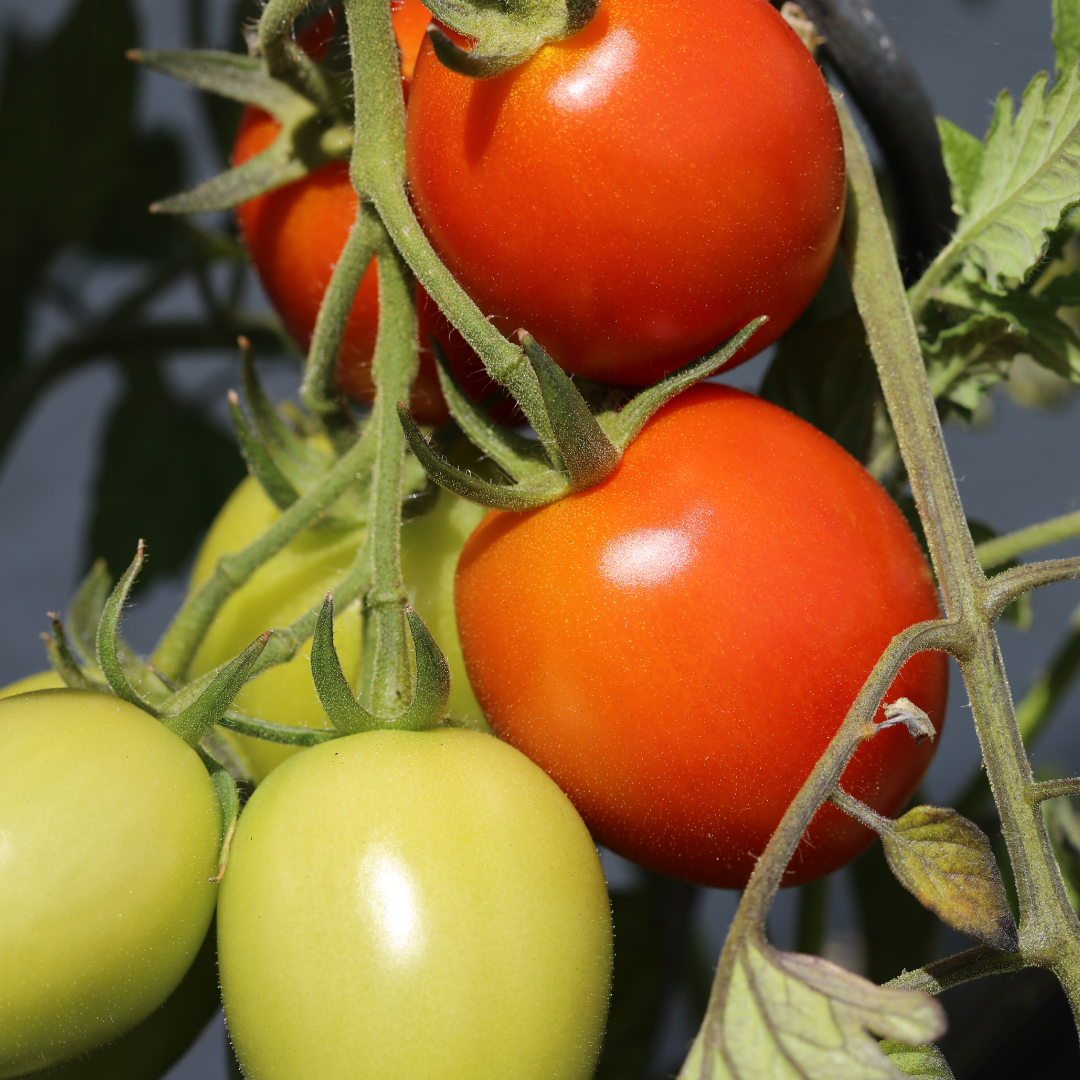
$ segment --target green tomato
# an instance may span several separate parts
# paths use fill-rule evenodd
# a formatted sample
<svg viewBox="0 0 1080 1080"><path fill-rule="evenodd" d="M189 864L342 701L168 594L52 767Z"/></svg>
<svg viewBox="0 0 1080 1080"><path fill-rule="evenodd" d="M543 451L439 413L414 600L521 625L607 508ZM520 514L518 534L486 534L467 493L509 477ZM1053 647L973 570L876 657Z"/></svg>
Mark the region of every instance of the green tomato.
<svg viewBox="0 0 1080 1080"><path fill-rule="evenodd" d="M69 1059L119 1036L153 1012L180 983L198 951L213 915L217 888L211 881L215 874L221 826L220 809L207 771L195 752L146 712L108 695L63 689L26 693L0 700L0 964L0 1078L10 1078Z"/></svg>
<svg viewBox="0 0 1080 1080"><path fill-rule="evenodd" d="M43 689L57 689L64 688L65 684L59 674L53 670L47 670L23 678L0 689L0 699Z"/></svg>
<svg viewBox="0 0 1080 1080"><path fill-rule="evenodd" d="M592 1076L605 1026L612 957L610 908L597 852L577 812L548 776L508 744L476 732L439 729L422 733L386 731L355 735L320 745L285 763L258 788L242 813L219 900L218 941L223 1000L234 1048L248 1080L551 1080L585 1080Z"/></svg>
<svg viewBox="0 0 1080 1080"><path fill-rule="evenodd" d="M223 606L194 659L192 675L196 677L233 657L266 629L285 626L322 602L348 568L365 537L364 529L321 527L305 531L257 571ZM443 491L434 511L403 526L401 534L403 580L411 602L445 652L452 673L448 715L466 727L488 730L465 673L453 612L453 584L458 554L485 510ZM267 670L241 690L235 705L247 714L278 723L321 728L330 727L310 677L310 639L290 662ZM255 480L249 477L239 485L213 524L197 558L189 588L196 589L211 575L219 558L254 541L280 514ZM361 627L359 604L335 612L335 642L345 673L353 685L360 669ZM294 748L242 736L228 735L252 765L253 778L259 782L282 761L296 752Z"/></svg>

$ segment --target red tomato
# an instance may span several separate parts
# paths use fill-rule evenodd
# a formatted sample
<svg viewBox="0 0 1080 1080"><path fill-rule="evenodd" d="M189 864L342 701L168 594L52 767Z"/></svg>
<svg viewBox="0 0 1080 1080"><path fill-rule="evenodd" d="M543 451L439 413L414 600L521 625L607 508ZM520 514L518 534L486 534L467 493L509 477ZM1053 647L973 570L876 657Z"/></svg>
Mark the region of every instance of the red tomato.
<svg viewBox="0 0 1080 1080"><path fill-rule="evenodd" d="M809 424L772 405L728 387L699 386L678 397L651 420L609 480L530 514L489 513L469 539L458 562L455 596L459 633L470 680L491 727L547 771L568 794L598 841L656 871L709 886L742 887L786 808L839 726L879 655L896 633L915 622L940 617L931 571L901 513L857 461ZM861 747L843 775L844 789L885 815L899 813L928 766L935 744L916 745L904 729L888 729ZM787 873L785 884L802 883L837 869L869 844L873 834L829 804L818 812ZM908 661L885 700L908 696L941 727L948 686L945 654L923 653Z"/></svg>
<svg viewBox="0 0 1080 1080"><path fill-rule="evenodd" d="M264 288L291 336L306 354L323 296L356 214L357 200L349 179L347 162L332 162L301 180L248 201L236 209L241 233ZM418 286L421 352L420 371L413 388L411 402L415 418L422 423L442 423L449 416L438 382L434 360L428 343L433 336L443 345L452 366L474 400L484 400L499 389L486 375L481 362ZM369 403L375 393L370 371L378 323L377 267L374 259L362 280L347 323L337 369L338 384L348 395ZM393 15L406 79L410 76L431 15L418 0L395 0ZM237 166L268 147L278 135L279 124L266 113L249 105L244 110L234 143L232 161ZM315 55L325 50L327 24L333 23L325 18L311 26L300 43Z"/></svg>
<svg viewBox="0 0 1080 1080"><path fill-rule="evenodd" d="M780 336L802 312L824 278L838 239L845 199L844 159L840 129L825 82L805 47L767 0L710 0L676 5L666 0L604 0L588 27L497 79L471 80L445 69L424 45L410 92L407 139L410 192L422 225L445 263L485 313L507 334L524 326L567 371L604 381L644 386L710 349L759 315L772 320L728 366L743 361Z"/></svg>

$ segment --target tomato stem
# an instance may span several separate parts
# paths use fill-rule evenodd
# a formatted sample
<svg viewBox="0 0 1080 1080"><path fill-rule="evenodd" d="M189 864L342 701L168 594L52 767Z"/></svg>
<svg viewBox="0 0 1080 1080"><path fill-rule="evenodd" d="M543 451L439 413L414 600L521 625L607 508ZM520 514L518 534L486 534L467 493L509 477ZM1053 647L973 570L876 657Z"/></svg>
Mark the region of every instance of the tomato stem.
<svg viewBox="0 0 1080 1080"><path fill-rule="evenodd" d="M1027 588L1077 575L1080 563L1070 559L1036 568L1022 567L988 581L980 565L965 518L948 457L912 314L921 294L905 295L887 222L865 147L843 100L836 101L844 133L849 182L844 244L853 290L869 339L887 404L940 585L947 618L958 624L960 648L950 648L960 665L1015 876L1020 907L1020 953L1025 963L1051 968L1063 984L1076 1017L1080 1022L1080 923L1071 908L1060 871L1052 851L1041 811L1031 797L1035 782L1014 711L994 623L1004 603Z"/></svg>

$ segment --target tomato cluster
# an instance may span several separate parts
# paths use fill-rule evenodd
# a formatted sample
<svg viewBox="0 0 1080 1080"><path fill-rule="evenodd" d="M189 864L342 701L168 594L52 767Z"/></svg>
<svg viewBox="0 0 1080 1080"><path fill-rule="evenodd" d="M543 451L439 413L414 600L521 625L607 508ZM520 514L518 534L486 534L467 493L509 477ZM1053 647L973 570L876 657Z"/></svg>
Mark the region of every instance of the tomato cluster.
<svg viewBox="0 0 1080 1080"><path fill-rule="evenodd" d="M222 731L258 786L241 815L220 891L215 885L224 811L197 753L140 709L106 694L55 689L51 674L14 688L0 705L0 839L16 837L0 881L0 1078L81 1055L147 1018L182 980L217 909L222 996L239 1061L251 1078L590 1077L605 1026L612 957L610 910L594 839L656 871L696 883L739 888L890 638L939 612L932 574L899 511L859 464L822 434L779 408L725 387L686 390L652 418L606 481L537 511L493 514L451 496L401 532L403 586L446 653L452 675L448 729L350 734L304 751ZM431 244L486 315L506 334L525 326L568 372L609 383L645 386L716 346L758 315L770 316L755 352L786 331L814 295L834 255L844 207L844 162L838 122L820 72L794 32L765 0L708 0L691 8L649 0L603 0L589 26L499 77L474 81L439 64L424 33L430 15L416 0L395 0L391 12L401 51L410 197ZM299 347L305 348L358 205L342 162L239 206L239 228L267 292ZM228 598L184 674L206 679L268 628L287 625L319 604L353 561L366 529L325 520L285 545ZM845 789L885 815L900 811L933 751L892 729L863 746L844 773ZM329 728L311 673L310 644L239 691L234 707L266 722ZM428 343L436 339L475 400L496 387L434 302L417 287L422 359L411 402L417 420L447 419ZM191 579L197 590L224 555L245 548L281 516L253 478L236 490L209 533ZM377 270L371 263L347 319L336 377L343 391L368 402L378 317ZM787 873L787 884L811 880L849 861L871 834L828 805L819 810ZM908 661L889 693L914 700L940 729L946 690L945 658L927 653ZM276 138L278 122L249 105L235 137L234 163L248 161ZM349 677L360 671L362 630L358 606L341 605L335 630L339 661ZM316 56L334 27L327 16L300 43ZM35 799L43 776L57 793Z"/></svg>

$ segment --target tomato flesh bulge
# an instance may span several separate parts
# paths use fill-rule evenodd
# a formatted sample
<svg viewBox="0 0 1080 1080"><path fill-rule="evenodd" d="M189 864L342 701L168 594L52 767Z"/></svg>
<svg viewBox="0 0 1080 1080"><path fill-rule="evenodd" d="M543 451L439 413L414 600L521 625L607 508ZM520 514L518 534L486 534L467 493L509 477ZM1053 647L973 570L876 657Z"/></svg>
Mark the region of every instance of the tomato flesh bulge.
<svg viewBox="0 0 1080 1080"><path fill-rule="evenodd" d="M110 1041L148 1017L178 985L197 953L213 916L217 890L214 883L221 829L220 809L206 769L193 750L144 711L106 694L49 688L0 700L0 857L0 1077L13 1077L63 1061Z"/></svg>
<svg viewBox="0 0 1080 1080"><path fill-rule="evenodd" d="M775 406L727 387L698 386L663 408L628 449L615 475L596 487L529 514L490 513L469 540L459 560L455 596L460 641L472 686L492 728L544 768L569 795L599 843L657 872L709 886L742 887L789 803L835 733L876 661L896 632L940 614L931 572L907 524L891 500L855 459L814 428ZM904 729L889 729L860 748L843 776L844 789L885 815L900 812L930 762L935 743L915 744ZM818 812L785 877L786 885L806 882L844 865L872 840L871 832L828 804ZM941 728L946 698L947 660L943 653L922 653L908 662L885 698L909 697Z"/></svg>
<svg viewBox="0 0 1080 1080"><path fill-rule="evenodd" d="M596 849L574 808L551 780L517 751L486 734L443 730L421 733L373 732L326 743L286 762L259 787L242 813L219 904L218 935L223 1000L231 1037L245 1075L267 1080L398 1080L405 1076L437 1080L494 1080L498 1078L587 1080L593 1073L605 1025L612 957L609 903Z"/></svg>
<svg viewBox="0 0 1080 1080"><path fill-rule="evenodd" d="M231 659L267 628L283 627L319 605L349 567L367 535L362 528L324 527L305 531L270 560L228 599L207 633L192 664L194 678ZM402 578L411 602L444 651L451 671L451 692L447 713L458 723L487 730L464 670L451 600L458 553L485 510L443 491L433 511L401 527ZM327 728L331 725L319 701L310 672L310 638L290 661L268 669L245 685L236 698L236 708L252 716L287 725ZM252 477L239 485L215 520L197 556L190 585L192 592L208 579L221 556L245 548L281 515ZM361 623L358 605L339 606L335 613L335 642L345 673L352 683L360 669ZM297 751L288 745L227 733L228 741L239 750L256 781L261 781L274 767Z"/></svg>
<svg viewBox="0 0 1080 1080"><path fill-rule="evenodd" d="M797 318L824 279L838 239L846 194L842 136L826 84L808 51L779 14L764 0L711 0L687 6L660 0L604 0L588 27L501 77L474 81L443 68L425 43L418 60L408 108L407 157L410 194L425 231L449 269L498 328L508 335L524 326L565 369L596 380L633 385L647 385L715 346L761 314L771 320L727 366L738 364L778 338Z"/></svg>
<svg viewBox="0 0 1080 1080"><path fill-rule="evenodd" d="M357 201L345 162L334 162L291 184L259 196L239 206L236 212L243 240L269 298L298 347L307 353L320 305L357 213ZM475 401L485 401L500 390L487 375L479 359L422 289L417 285L420 351L420 368L409 400L416 421L436 425L450 418L438 380L431 339L438 341L467 393ZM378 323L377 261L373 259L364 275L348 318L337 366L339 387L358 401L370 403L375 396L371 368ZM263 111L249 105L243 112L233 147L232 163L238 166L269 147L281 129L276 121ZM431 14L417 0L403 0L394 6L393 19L401 50L404 77L410 77ZM325 30L321 22L313 28Z"/></svg>

